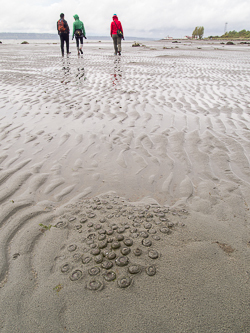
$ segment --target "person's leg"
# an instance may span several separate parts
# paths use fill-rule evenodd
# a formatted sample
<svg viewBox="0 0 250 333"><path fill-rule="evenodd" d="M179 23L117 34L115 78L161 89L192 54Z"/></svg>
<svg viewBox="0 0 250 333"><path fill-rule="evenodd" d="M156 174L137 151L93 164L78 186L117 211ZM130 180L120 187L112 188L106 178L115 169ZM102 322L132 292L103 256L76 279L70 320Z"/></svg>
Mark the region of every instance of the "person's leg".
<svg viewBox="0 0 250 333"><path fill-rule="evenodd" d="M79 49L79 37L76 37L76 43L78 55L80 54Z"/></svg>
<svg viewBox="0 0 250 333"><path fill-rule="evenodd" d="M69 53L69 35L68 33L65 37L67 52L68 55Z"/></svg>
<svg viewBox="0 0 250 333"><path fill-rule="evenodd" d="M112 35L114 48L115 51L115 55L117 55L118 50L117 49L117 35L115 34Z"/></svg>
<svg viewBox="0 0 250 333"><path fill-rule="evenodd" d="M82 49L83 47L83 37L80 37L80 51L82 55L83 53Z"/></svg>
<svg viewBox="0 0 250 333"><path fill-rule="evenodd" d="M121 55L121 37L117 37L118 50L118 54Z"/></svg>
<svg viewBox="0 0 250 333"><path fill-rule="evenodd" d="M64 38L62 33L60 36L61 46L61 51L63 57L64 55Z"/></svg>

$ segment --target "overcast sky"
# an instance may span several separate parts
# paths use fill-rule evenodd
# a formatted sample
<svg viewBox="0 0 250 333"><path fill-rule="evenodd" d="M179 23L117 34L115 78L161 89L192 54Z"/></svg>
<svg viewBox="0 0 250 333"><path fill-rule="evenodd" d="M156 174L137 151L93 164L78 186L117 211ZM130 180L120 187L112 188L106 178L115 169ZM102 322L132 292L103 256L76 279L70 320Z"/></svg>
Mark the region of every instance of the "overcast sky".
<svg viewBox="0 0 250 333"><path fill-rule="evenodd" d="M176 37L182 37L186 35L191 35L196 26L204 26L205 31L204 36L215 35L223 35L226 21L228 23L227 27L227 31L232 30L238 31L243 29L250 30L250 0L244 0L162 0L71 0L0 0L0 32L25 32L48 33L57 33L56 28L56 22L59 18L61 12L65 13L65 19L68 21L71 31L74 19L73 15L77 13L84 24L87 35L97 35L102 36L109 35L109 29L113 14L116 13L123 26L125 36L146 37L162 38L166 36Z"/></svg>

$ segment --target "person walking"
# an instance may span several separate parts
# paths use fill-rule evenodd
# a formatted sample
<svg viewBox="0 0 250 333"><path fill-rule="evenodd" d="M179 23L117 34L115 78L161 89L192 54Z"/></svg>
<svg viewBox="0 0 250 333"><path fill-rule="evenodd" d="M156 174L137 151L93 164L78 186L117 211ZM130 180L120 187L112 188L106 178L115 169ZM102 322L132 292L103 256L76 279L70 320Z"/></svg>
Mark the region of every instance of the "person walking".
<svg viewBox="0 0 250 333"><path fill-rule="evenodd" d="M121 54L121 41L122 37L124 39L123 33L123 29L121 23L118 19L117 15L115 13L112 18L113 20L111 23L110 30L110 34L113 40L113 42L115 53L113 54L117 55L117 52L120 56Z"/></svg>
<svg viewBox="0 0 250 333"><path fill-rule="evenodd" d="M83 49L82 51L83 45L83 38L87 39L85 35L85 30L83 22L79 20L79 16L77 14L72 17L75 19L75 23L74 21L73 26L72 41L75 36L76 40L76 43L78 55L83 54ZM79 40L81 45L79 48Z"/></svg>
<svg viewBox="0 0 250 333"><path fill-rule="evenodd" d="M63 57L64 55L64 42L66 42L67 55L69 55L69 34L70 32L69 27L67 22L64 18L64 14L62 13L60 14L60 18L57 22L57 27L59 37L60 35L61 47L61 52Z"/></svg>

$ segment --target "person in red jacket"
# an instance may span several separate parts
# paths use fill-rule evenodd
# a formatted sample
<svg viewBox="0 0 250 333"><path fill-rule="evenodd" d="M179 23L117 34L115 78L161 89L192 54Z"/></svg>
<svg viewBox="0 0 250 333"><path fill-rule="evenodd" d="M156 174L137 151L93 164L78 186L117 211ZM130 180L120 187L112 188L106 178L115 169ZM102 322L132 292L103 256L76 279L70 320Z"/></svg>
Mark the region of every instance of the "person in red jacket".
<svg viewBox="0 0 250 333"><path fill-rule="evenodd" d="M114 14L112 18L113 18L113 20L111 24L110 30L110 34L113 40L114 47L115 53L113 54L117 55L117 52L120 56L121 54L121 41L122 37L124 39L123 33L123 29L120 21L118 21L118 18L116 14ZM119 29L122 33L122 36L119 36Z"/></svg>

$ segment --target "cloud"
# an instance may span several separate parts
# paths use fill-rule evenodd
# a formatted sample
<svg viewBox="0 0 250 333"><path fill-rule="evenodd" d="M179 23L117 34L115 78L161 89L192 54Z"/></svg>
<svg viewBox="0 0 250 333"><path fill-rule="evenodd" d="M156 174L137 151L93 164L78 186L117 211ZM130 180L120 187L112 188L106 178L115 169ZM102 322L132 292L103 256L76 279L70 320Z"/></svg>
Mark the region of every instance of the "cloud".
<svg viewBox="0 0 250 333"><path fill-rule="evenodd" d="M1 9L0 32L33 32L56 33L56 22L59 18L61 12L65 12L65 17L68 22L71 29L73 24L73 15L77 13L84 23L87 34L109 35L109 29L113 14L116 13L121 21L125 32L125 36L152 37L159 38L169 35L176 37L180 37L191 34L195 26L202 25L205 29L205 35L224 33L225 22L228 22L228 30L234 30L249 29L250 15L249 3L245 0L212 0L208 1L194 0L191 3L185 0L146 0L142 1L126 0L97 0L94 4L92 0L63 0L59 1L51 0L22 0L13 0L8 2L0 0Z"/></svg>

